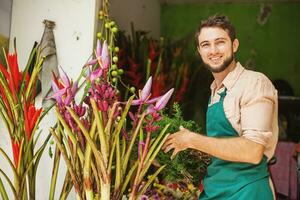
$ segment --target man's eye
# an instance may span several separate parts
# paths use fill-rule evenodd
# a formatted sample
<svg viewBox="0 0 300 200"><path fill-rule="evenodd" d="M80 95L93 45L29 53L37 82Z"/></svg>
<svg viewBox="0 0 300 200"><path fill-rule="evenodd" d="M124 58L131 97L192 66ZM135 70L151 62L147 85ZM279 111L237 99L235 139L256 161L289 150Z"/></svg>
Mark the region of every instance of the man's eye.
<svg viewBox="0 0 300 200"><path fill-rule="evenodd" d="M219 41L215 44L224 44L226 42L224 41Z"/></svg>
<svg viewBox="0 0 300 200"><path fill-rule="evenodd" d="M206 43L207 44L202 44L202 47L208 47L210 45Z"/></svg>

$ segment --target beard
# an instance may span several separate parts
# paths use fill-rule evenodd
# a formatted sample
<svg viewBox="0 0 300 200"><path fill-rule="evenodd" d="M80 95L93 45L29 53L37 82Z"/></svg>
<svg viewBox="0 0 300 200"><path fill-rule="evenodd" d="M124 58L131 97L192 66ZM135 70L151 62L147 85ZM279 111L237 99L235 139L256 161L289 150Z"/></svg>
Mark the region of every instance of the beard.
<svg viewBox="0 0 300 200"><path fill-rule="evenodd" d="M203 58L202 60L205 67L213 73L218 73L222 72L227 68L228 68L230 64L231 64L234 59L234 55L232 52L231 55L223 61L223 63L217 67L213 67L207 63L203 61Z"/></svg>

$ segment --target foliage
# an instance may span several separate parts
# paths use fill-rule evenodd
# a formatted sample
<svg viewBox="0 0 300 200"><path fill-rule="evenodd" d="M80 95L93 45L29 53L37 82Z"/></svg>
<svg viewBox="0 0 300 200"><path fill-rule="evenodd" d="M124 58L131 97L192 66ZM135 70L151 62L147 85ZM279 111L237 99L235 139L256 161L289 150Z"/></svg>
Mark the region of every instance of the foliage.
<svg viewBox="0 0 300 200"><path fill-rule="evenodd" d="M158 154L157 161L162 165L167 165L165 169L161 172L162 179L168 182L178 182L182 181L188 183L192 183L197 186L199 185L199 182L203 177L206 171L206 168L210 160L209 156L205 153L199 152L192 150L188 150L181 152L172 160L170 160L171 152L167 153L161 152ZM179 131L179 127L182 126L194 132L199 133L201 129L195 122L190 120L186 121L183 119L181 110L179 104L175 103L173 105L172 114L168 114L165 112L161 115L163 116L162 120L156 123L161 127L163 127L167 124L171 124L170 125L167 130L168 133L173 133ZM152 135L155 137L155 134Z"/></svg>

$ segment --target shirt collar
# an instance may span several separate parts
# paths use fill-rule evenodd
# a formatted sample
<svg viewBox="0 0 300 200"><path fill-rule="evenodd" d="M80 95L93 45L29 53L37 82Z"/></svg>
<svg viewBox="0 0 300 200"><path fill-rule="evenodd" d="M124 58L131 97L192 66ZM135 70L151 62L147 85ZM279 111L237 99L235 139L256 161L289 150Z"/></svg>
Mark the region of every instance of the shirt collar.
<svg viewBox="0 0 300 200"><path fill-rule="evenodd" d="M222 85L223 85L228 89L226 90L230 90L234 85L242 73L245 69L238 61L236 64L236 66L232 71L228 73L224 80L222 81ZM215 80L214 80L211 85L210 88L213 92L216 88L216 85Z"/></svg>

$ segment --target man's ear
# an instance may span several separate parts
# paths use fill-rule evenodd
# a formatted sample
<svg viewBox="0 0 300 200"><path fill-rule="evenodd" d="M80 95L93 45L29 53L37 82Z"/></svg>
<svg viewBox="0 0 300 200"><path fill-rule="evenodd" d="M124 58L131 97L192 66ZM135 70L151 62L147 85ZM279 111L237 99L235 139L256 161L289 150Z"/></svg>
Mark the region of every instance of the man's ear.
<svg viewBox="0 0 300 200"><path fill-rule="evenodd" d="M236 53L238 49L239 45L239 43L238 39L234 39L233 44L233 52Z"/></svg>

